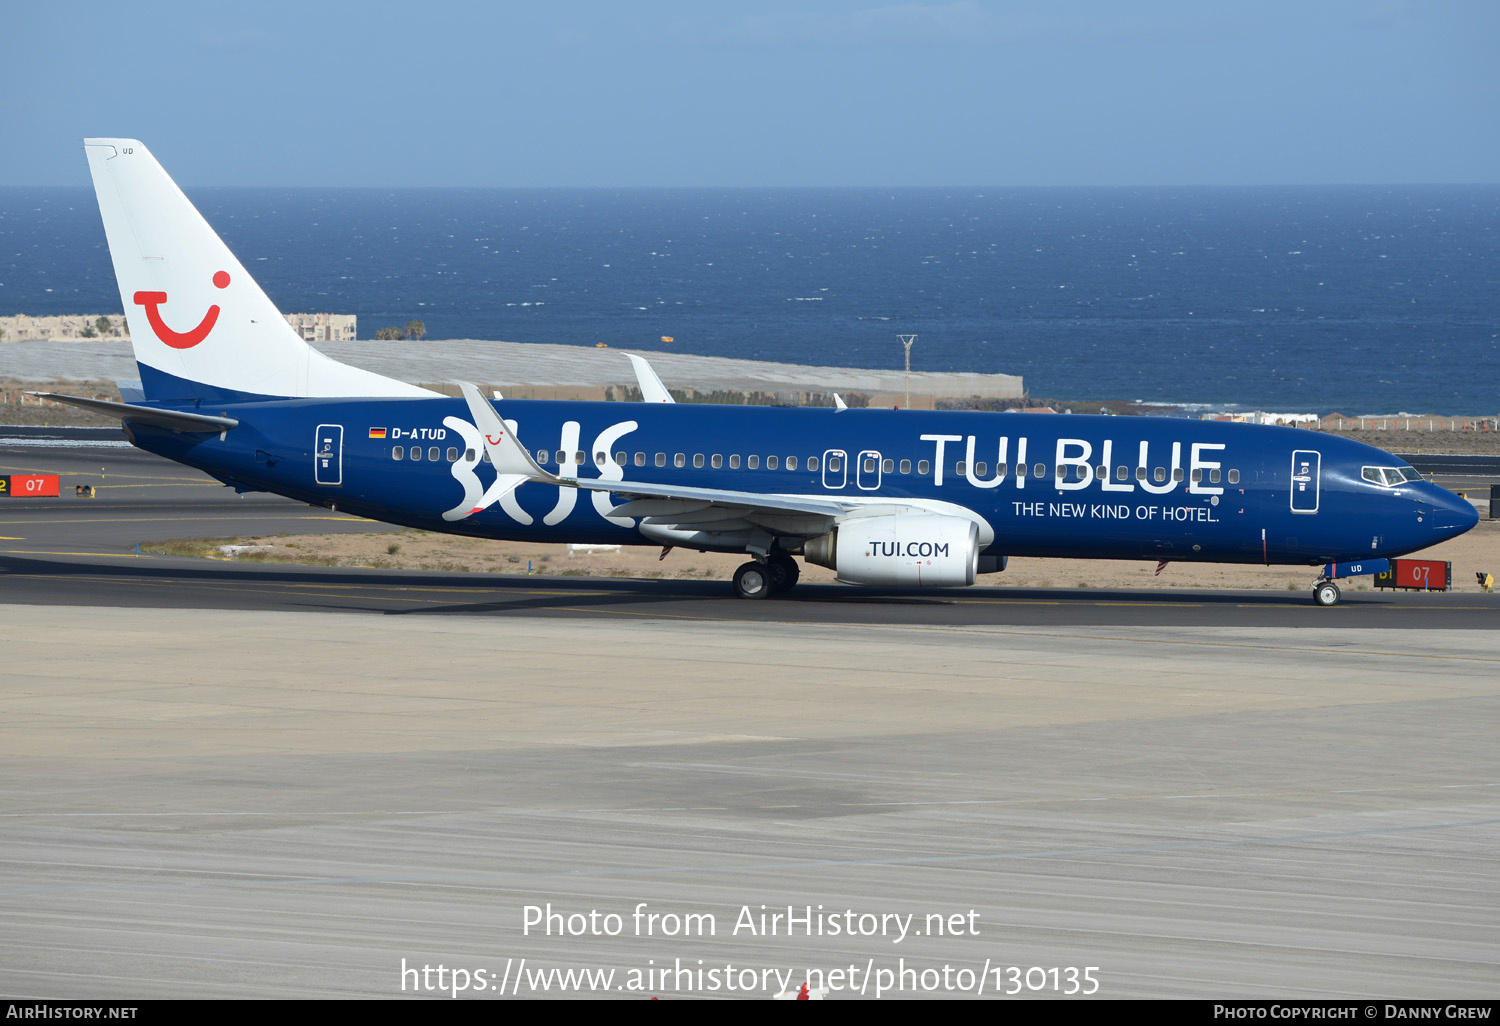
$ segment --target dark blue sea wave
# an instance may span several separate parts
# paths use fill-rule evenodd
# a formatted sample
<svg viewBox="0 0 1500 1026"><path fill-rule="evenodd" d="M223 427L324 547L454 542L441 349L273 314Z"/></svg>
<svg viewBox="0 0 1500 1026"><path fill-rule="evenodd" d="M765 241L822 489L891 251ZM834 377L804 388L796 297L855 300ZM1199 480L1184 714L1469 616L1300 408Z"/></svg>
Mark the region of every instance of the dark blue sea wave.
<svg viewBox="0 0 1500 1026"><path fill-rule="evenodd" d="M1500 408L1500 186L1322 188L658 190L444 190L193 189L190 197L283 310L356 313L363 336L421 318L431 338L481 338L638 348L805 363L895 368L903 361L897 333L917 333L913 369L1020 373L1032 395L1224 404L1298 410L1492 412ZM121 308L90 189L0 189L0 313L112 312Z"/></svg>

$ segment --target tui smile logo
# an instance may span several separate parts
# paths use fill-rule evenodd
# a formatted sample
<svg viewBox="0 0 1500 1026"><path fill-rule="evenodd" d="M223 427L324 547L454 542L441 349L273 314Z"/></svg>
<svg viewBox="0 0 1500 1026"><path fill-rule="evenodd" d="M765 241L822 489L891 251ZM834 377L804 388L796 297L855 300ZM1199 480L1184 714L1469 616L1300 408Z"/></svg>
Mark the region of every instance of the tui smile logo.
<svg viewBox="0 0 1500 1026"><path fill-rule="evenodd" d="M189 349L201 343L214 328L221 308L216 304L210 306L200 323L194 328L185 332L177 332L168 327L161 316L159 306L167 301L167 294L162 292L137 291L133 298L134 303L143 307L153 331L162 342L175 349ZM230 274L221 270L213 275L213 284L220 289L225 289L230 282Z"/></svg>

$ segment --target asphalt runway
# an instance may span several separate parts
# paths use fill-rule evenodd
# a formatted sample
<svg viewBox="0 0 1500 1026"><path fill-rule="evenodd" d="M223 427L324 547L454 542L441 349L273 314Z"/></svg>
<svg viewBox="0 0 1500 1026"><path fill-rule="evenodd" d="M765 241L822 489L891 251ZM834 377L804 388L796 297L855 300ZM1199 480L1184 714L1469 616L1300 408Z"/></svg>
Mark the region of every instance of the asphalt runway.
<svg viewBox="0 0 1500 1026"><path fill-rule="evenodd" d="M1 473L49 467L101 486L99 496L0 506L0 996L26 998L323 997L461 997L620 996L760 996L813 974L839 997L983 994L1065 997L1071 988L1116 998L1493 998L1500 950L1500 761L1500 651L1489 597L1356 594L1331 611L1277 593L1093 593L957 591L918 597L813 587L779 603L731 600L722 582L621 582L224 564L133 555L136 539L378 527L275 499L246 497L133 450L0 445Z"/></svg>
<svg viewBox="0 0 1500 1026"><path fill-rule="evenodd" d="M1307 568L1308 592L1253 591L976 588L920 592L803 584L787 596L754 603L735 599L726 581L622 580L280 566L136 554L138 542L293 533L388 530L384 525L262 494L239 495L203 474L129 447L108 444L111 433L93 431L87 446L75 437L57 445L0 444L0 473L52 472L63 476L63 497L15 500L0 506L0 602L213 609L365 611L392 614L450 614L567 617L582 615L721 620L766 623L868 623L970 626L998 623L1033 626L1218 626L1494 629L1500 625L1500 596L1461 591L1445 595L1347 590L1339 607L1314 608L1309 592L1317 570ZM76 497L78 485L93 485L95 498Z"/></svg>

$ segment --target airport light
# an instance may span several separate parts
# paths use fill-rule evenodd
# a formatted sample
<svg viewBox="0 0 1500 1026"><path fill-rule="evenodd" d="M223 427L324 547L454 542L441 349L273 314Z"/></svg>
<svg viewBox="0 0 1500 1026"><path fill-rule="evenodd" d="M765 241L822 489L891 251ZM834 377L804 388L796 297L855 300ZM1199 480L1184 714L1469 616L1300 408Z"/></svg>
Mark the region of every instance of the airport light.
<svg viewBox="0 0 1500 1026"><path fill-rule="evenodd" d="M914 333L909 335L898 335L898 339L903 343L905 355L905 408L910 409L910 356L911 348L917 337Z"/></svg>

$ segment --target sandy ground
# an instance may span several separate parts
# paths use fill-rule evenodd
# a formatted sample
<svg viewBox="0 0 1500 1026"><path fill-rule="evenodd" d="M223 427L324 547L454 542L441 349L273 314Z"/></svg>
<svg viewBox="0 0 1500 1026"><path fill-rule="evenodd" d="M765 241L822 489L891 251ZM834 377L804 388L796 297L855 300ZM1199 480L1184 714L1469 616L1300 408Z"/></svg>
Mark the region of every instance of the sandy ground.
<svg viewBox="0 0 1500 1026"><path fill-rule="evenodd" d="M471 539L420 531L402 530L379 534L307 535L184 541L142 546L146 550L213 558L379 568L623 578L728 579L745 556L674 549L661 560L659 547L624 547L611 551L593 551L570 546ZM1004 573L980 576L978 586L1068 588L1225 589L1256 589L1307 592L1318 575L1316 568L1170 563L1158 577L1154 561L1015 558ZM1451 561L1454 590L1475 590L1477 570L1500 575L1500 521L1482 520L1474 531L1411 557ZM833 582L833 572L801 561L804 582ZM1351 579L1345 587L1357 591L1373 588L1368 577Z"/></svg>

